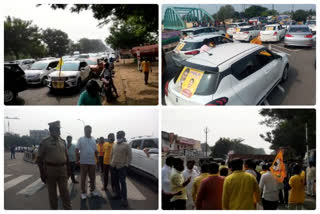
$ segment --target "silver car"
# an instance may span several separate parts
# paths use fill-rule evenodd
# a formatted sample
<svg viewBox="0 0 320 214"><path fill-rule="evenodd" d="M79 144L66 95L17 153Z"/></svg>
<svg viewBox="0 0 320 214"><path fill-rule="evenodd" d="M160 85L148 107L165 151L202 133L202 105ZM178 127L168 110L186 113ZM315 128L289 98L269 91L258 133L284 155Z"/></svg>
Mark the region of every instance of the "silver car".
<svg viewBox="0 0 320 214"><path fill-rule="evenodd" d="M291 25L285 36L284 43L285 46L297 46L312 47L313 45L313 35L310 29L307 25Z"/></svg>

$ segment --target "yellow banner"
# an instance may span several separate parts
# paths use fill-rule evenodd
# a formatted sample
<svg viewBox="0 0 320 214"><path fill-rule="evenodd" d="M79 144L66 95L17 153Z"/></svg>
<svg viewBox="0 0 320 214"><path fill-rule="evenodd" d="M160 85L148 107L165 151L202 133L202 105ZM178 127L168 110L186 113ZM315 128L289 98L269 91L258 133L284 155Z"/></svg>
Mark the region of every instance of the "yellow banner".
<svg viewBox="0 0 320 214"><path fill-rule="evenodd" d="M59 62L56 68L56 69L60 71L63 64L63 62L62 58L60 58Z"/></svg>
<svg viewBox="0 0 320 214"><path fill-rule="evenodd" d="M184 67L184 68L176 82L176 89L183 95L189 98L191 98L194 94L203 76L204 72L202 71L187 67Z"/></svg>
<svg viewBox="0 0 320 214"><path fill-rule="evenodd" d="M284 179L286 176L286 171L285 166L283 160L283 152L284 151L280 150L275 158L275 159L271 167L270 166L270 170L277 180L277 181L282 183Z"/></svg>

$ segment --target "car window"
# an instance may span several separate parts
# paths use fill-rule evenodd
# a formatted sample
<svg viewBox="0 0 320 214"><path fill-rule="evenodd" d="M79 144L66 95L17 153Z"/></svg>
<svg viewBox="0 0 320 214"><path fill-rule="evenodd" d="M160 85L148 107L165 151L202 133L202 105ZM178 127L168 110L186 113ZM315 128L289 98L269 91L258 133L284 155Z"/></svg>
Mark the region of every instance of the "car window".
<svg viewBox="0 0 320 214"><path fill-rule="evenodd" d="M263 67L269 63L275 58L273 56L268 50L264 49L262 50L261 50L255 53L255 57L257 62L257 70Z"/></svg>
<svg viewBox="0 0 320 214"><path fill-rule="evenodd" d="M310 32L309 28L307 27L294 27L290 28L289 32L293 33L296 32Z"/></svg>
<svg viewBox="0 0 320 214"><path fill-rule="evenodd" d="M254 56L253 54L249 54L251 55L247 56L236 62L231 66L232 72L232 73L238 80L242 80L247 77L254 73L256 70L257 72L257 67L258 67Z"/></svg>
<svg viewBox="0 0 320 214"><path fill-rule="evenodd" d="M245 23L242 23L238 24L238 26L244 26L248 24Z"/></svg>
<svg viewBox="0 0 320 214"><path fill-rule="evenodd" d="M62 66L61 70L64 71L79 71L79 63L77 62L72 62L68 63L64 63Z"/></svg>
<svg viewBox="0 0 320 214"><path fill-rule="evenodd" d="M31 70L45 70L48 64L49 63L41 62L37 62L33 64L32 65L30 69Z"/></svg>
<svg viewBox="0 0 320 214"><path fill-rule="evenodd" d="M141 149L141 142L143 141L139 140L134 140L136 141L132 141L131 146L131 148L136 149Z"/></svg>
<svg viewBox="0 0 320 214"><path fill-rule="evenodd" d="M56 61L51 63L50 63L48 67L49 69L49 67L53 68L57 67L58 63L58 61Z"/></svg>
<svg viewBox="0 0 320 214"><path fill-rule="evenodd" d="M186 42L184 46L181 50L182 51L188 51L198 49L200 49L203 43L204 42Z"/></svg>
<svg viewBox="0 0 320 214"><path fill-rule="evenodd" d="M142 149L147 148L158 148L158 146L154 140L150 139L147 139L143 141L143 144Z"/></svg>
<svg viewBox="0 0 320 214"><path fill-rule="evenodd" d="M228 43L232 43L233 41L227 38L222 36L217 36L219 37L215 37L212 39L216 46L217 45Z"/></svg>

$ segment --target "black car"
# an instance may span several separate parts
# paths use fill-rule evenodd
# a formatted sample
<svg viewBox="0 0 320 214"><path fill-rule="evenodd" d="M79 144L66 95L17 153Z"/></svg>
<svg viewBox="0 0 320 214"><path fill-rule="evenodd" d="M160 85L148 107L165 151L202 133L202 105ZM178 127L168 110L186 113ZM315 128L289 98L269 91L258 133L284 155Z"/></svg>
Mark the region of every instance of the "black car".
<svg viewBox="0 0 320 214"><path fill-rule="evenodd" d="M4 103L7 104L12 103L15 99L19 92L23 91L28 88L27 87L27 82L25 78L25 74L18 64L12 63L5 63L4 66Z"/></svg>

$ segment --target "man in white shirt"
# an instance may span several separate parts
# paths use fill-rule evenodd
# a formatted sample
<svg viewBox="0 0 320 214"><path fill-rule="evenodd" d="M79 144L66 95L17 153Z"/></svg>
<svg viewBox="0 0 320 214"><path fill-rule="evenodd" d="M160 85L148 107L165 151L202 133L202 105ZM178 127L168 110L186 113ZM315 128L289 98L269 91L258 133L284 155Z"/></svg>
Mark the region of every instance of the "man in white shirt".
<svg viewBox="0 0 320 214"><path fill-rule="evenodd" d="M309 165L306 170L307 187L307 194L313 196L315 195L315 190L314 186L315 186L316 175L316 171L315 164L313 162L309 162Z"/></svg>
<svg viewBox="0 0 320 214"><path fill-rule="evenodd" d="M174 157L170 156L168 157L167 157L164 165L162 169L162 174L161 172L162 178L162 208L163 210L167 210L172 209L172 208L169 197L166 197L166 194L171 193L170 178L172 170L173 163L174 161Z"/></svg>
<svg viewBox="0 0 320 214"><path fill-rule="evenodd" d="M271 164L269 163L267 169L268 167L268 171L264 174L261 177L259 185L260 189L263 194L262 195L262 202L264 210L276 210L278 205L279 198L279 194L280 184L276 179L272 173L270 172L270 168Z"/></svg>
<svg viewBox="0 0 320 214"><path fill-rule="evenodd" d="M186 185L187 195L188 199L186 204L187 210L191 210L195 209L195 207L192 196L192 192L193 182L195 177L199 176L199 173L194 169L195 161L193 160L189 160L187 163L187 167L183 172L183 176L186 181L188 178L192 178L191 179L187 186Z"/></svg>
<svg viewBox="0 0 320 214"><path fill-rule="evenodd" d="M90 180L90 191L91 195L97 196L98 194L95 187L95 182L96 160L98 160L98 155L96 143L95 139L91 136L92 128L88 125L83 128L85 129L84 130L85 136L80 138L79 139L76 147L77 161L78 163L80 160L80 164L81 186L81 199L86 199L87 197L85 183L87 174Z"/></svg>

